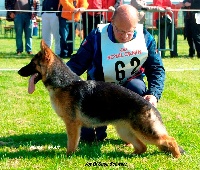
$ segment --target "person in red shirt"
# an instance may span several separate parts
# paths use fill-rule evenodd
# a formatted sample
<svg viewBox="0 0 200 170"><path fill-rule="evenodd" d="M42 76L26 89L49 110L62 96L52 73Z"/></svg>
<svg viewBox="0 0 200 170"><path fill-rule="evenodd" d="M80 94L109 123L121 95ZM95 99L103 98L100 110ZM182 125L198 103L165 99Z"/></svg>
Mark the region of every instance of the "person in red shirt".
<svg viewBox="0 0 200 170"><path fill-rule="evenodd" d="M111 21L111 18L114 10L120 5L122 0L87 0L88 4L89 4L88 9L89 10L96 10L109 9L111 12L106 13L102 12L91 12L93 11L86 13L85 11L82 15L83 25L83 37L85 38L91 31L97 27L97 25L104 21L106 22L106 23Z"/></svg>
<svg viewBox="0 0 200 170"><path fill-rule="evenodd" d="M90 11L92 12L84 12L82 15L83 32L83 38L84 38L89 34L92 29L96 28L99 23L101 23L102 19L103 19L103 15L102 12L96 12ZM100 9L98 10L105 9L104 0L87 0L89 7L88 5L88 10L93 10L93 9L95 10Z"/></svg>
<svg viewBox="0 0 200 170"><path fill-rule="evenodd" d="M160 38L159 36L160 49L166 49L166 38L168 38L169 42L169 46L171 50L172 48L172 39L173 41L173 50L169 52L171 57L176 57L178 56L177 49L177 38L176 25L176 21L175 23L173 33L174 31L174 38L172 35L172 22L170 20L172 16L170 10L171 12L172 8L175 8L175 7L170 0L153 0L153 4L154 6L158 6L162 7L167 11L160 14L160 20L163 17L167 16L169 22L166 22L166 26L162 24L159 28L160 30ZM159 21L159 13L155 13L154 16L155 19ZM161 51L161 56L164 57L165 57L165 51ZM176 7L177 8L179 8L182 6L178 4Z"/></svg>
<svg viewBox="0 0 200 170"><path fill-rule="evenodd" d="M110 9L108 10L112 12L107 12L107 15L105 12L104 17L106 22L111 22L111 20L113 13L118 6L122 4L122 0L106 0L108 1L104 1L106 2L105 7L106 9Z"/></svg>

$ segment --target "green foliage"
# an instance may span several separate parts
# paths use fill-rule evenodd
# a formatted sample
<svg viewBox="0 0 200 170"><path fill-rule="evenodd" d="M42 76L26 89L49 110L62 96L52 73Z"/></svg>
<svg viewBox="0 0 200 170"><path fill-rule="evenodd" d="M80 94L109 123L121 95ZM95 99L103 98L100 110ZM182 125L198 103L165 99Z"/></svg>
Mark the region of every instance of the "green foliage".
<svg viewBox="0 0 200 170"><path fill-rule="evenodd" d="M89 169L93 168L100 169L131 169L142 170L140 169L178 170L199 169L200 145L199 147L200 135L199 127L200 125L200 107L199 103L200 95L200 59L190 59L186 57L188 51L186 44L180 47L179 51L180 58L170 58L166 57L163 61L166 69L166 76L165 89L157 107L162 113L163 120L168 130L169 134L176 138L180 146L184 148L187 153L179 159L175 159L170 155L161 152L154 146L148 145L148 149L146 153L138 156L132 154L133 149L126 146L118 137L112 125L108 127L108 138L103 142L93 143L92 145L82 142L80 144L77 152L68 157L66 154L66 144L67 138L64 124L51 107L48 94L41 82L37 84L35 92L30 96L27 92L28 79L20 77L17 73L18 69L29 62L31 58L24 53L22 56L15 56L15 44L14 39L0 39L0 69L5 68L11 68L17 70L6 71L0 70L0 101L1 105L0 130L0 169L82 169ZM38 52L40 39L34 37L33 46L33 52ZM180 69L195 69L199 70L181 70ZM171 69L179 69L178 71Z"/></svg>

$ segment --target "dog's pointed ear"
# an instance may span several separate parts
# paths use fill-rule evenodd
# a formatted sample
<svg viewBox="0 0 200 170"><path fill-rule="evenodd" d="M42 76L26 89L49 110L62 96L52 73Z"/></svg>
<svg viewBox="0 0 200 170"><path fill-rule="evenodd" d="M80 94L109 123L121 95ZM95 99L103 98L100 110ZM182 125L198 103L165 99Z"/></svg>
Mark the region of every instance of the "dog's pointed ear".
<svg viewBox="0 0 200 170"><path fill-rule="evenodd" d="M52 54L51 56L52 51L51 50L42 38L40 45L41 51L43 55L43 58L48 61L50 61Z"/></svg>
<svg viewBox="0 0 200 170"><path fill-rule="evenodd" d="M44 40L42 38L40 45L41 50L42 50L47 46Z"/></svg>

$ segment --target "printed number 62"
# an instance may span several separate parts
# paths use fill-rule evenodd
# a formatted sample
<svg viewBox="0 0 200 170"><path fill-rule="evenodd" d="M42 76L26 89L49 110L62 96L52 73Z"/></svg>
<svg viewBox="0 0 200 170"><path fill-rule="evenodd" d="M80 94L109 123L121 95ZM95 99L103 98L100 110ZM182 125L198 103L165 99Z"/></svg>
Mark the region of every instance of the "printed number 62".
<svg viewBox="0 0 200 170"><path fill-rule="evenodd" d="M124 69L125 65L122 61L117 61L115 64L116 79L117 81L121 81L122 80L126 77L125 74L125 70L119 70L119 65L120 65L122 69L123 67ZM140 60L136 57L133 57L130 62L130 65L133 66L133 69L130 76L134 74L137 68L140 64ZM136 62L136 66L135 64Z"/></svg>

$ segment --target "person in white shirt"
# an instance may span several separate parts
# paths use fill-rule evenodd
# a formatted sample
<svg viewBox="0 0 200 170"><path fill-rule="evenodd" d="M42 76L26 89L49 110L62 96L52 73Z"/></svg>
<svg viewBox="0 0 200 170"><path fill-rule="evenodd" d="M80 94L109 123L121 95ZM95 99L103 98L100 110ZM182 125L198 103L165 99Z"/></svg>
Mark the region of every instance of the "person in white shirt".
<svg viewBox="0 0 200 170"><path fill-rule="evenodd" d="M60 54L60 42L59 25L59 20L56 11L58 10L59 0L43 0L42 7L42 37L47 45L51 48L52 47L53 39L55 40L55 54L59 56Z"/></svg>

